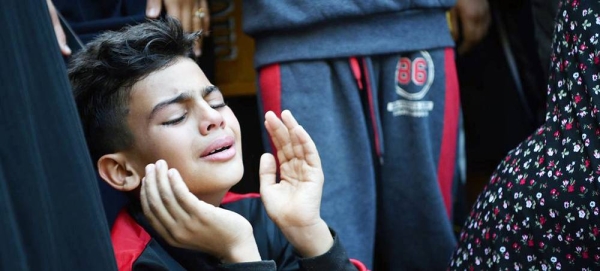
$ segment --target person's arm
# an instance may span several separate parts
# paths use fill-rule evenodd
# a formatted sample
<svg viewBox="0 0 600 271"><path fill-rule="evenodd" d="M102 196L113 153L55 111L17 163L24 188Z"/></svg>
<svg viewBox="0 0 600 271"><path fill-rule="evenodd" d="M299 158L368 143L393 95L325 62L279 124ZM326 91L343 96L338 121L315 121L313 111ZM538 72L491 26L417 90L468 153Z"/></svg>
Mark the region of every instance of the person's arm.
<svg viewBox="0 0 600 271"><path fill-rule="evenodd" d="M180 21L185 32L195 32L202 31L202 36L209 36L210 22L210 14L208 5L206 0L148 0L146 7L146 17L154 19L159 17L164 4L167 15L175 18ZM56 9L51 0L46 0L57 40L62 54L66 56L71 55L71 50L67 45L65 34L58 17ZM201 56L202 38L199 38L194 47L194 53L196 57Z"/></svg>
<svg viewBox="0 0 600 271"><path fill-rule="evenodd" d="M275 159L272 154L262 154L260 165L260 193L268 215L279 228L287 239L301 256L300 265L311 270L356 270L356 266L352 265L339 241L335 238L325 222L320 216L320 207L324 178L319 155L314 143L306 131L299 125L290 112L286 110L282 112L281 119L277 118L273 112L268 112L265 116L265 126L277 150L277 158L279 163L280 181L276 180L277 167Z"/></svg>
<svg viewBox="0 0 600 271"><path fill-rule="evenodd" d="M146 175L143 180L140 192L140 200L144 214L154 229L172 246L205 252L219 259L224 263L256 262L261 260L250 223L240 215L204 202L200 200L190 192L176 169L169 169L166 161L160 160L155 164L151 164L146 167Z"/></svg>

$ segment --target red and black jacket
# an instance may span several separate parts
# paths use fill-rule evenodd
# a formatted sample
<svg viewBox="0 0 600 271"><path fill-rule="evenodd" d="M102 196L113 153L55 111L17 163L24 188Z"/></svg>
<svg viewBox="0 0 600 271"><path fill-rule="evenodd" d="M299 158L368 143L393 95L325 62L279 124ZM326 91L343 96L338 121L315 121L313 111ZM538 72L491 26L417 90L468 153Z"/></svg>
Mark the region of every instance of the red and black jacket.
<svg viewBox="0 0 600 271"><path fill-rule="evenodd" d="M216 258L201 252L173 247L167 244L150 226L143 214L138 204L131 204L118 215L111 231L111 237L118 267L120 271L131 270L271 270L368 270L359 261L349 260L343 247L333 231L334 243L333 247L325 254L314 258L301 258L267 215L258 194L241 194L228 193L224 199L221 207L235 212L243 216L252 224L255 238L262 259L270 259L257 262L230 264L223 264Z"/></svg>

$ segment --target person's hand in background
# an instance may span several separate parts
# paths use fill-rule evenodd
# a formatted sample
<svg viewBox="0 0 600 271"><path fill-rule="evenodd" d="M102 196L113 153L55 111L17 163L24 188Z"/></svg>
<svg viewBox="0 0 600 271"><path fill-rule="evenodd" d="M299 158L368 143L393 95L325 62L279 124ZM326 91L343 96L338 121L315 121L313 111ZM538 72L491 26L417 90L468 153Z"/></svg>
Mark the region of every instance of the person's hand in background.
<svg viewBox="0 0 600 271"><path fill-rule="evenodd" d="M164 5L167 15L178 19L182 25L185 32L193 32L202 31L202 36L209 36L210 20L209 8L206 0L147 0L146 15L149 18L159 18L164 3ZM194 53L196 57L201 56L202 38L199 38L194 48Z"/></svg>
<svg viewBox="0 0 600 271"><path fill-rule="evenodd" d="M451 11L451 19L452 25L451 30L454 41L461 42L457 45L459 54L463 54L469 50L483 39L487 33L491 21L491 17L489 7L488 0L457 0L456 6Z"/></svg>
<svg viewBox="0 0 600 271"><path fill-rule="evenodd" d="M63 55L67 56L71 55L71 49L67 46L66 37L57 14L56 9L51 0L47 0L47 4L55 34L59 45L60 50Z"/></svg>

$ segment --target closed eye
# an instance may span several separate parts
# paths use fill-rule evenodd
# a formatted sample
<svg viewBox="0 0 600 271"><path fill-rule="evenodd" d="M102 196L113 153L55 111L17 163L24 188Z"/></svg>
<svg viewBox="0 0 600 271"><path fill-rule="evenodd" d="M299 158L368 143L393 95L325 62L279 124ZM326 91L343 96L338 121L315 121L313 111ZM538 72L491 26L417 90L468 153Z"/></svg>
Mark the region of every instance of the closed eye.
<svg viewBox="0 0 600 271"><path fill-rule="evenodd" d="M178 118L161 123L162 125L167 126L175 125L182 122L185 118L187 115L187 113Z"/></svg>
<svg viewBox="0 0 600 271"><path fill-rule="evenodd" d="M222 108L228 105L227 104L227 103L224 102L219 104L213 105L209 105L212 107L210 108L217 109Z"/></svg>

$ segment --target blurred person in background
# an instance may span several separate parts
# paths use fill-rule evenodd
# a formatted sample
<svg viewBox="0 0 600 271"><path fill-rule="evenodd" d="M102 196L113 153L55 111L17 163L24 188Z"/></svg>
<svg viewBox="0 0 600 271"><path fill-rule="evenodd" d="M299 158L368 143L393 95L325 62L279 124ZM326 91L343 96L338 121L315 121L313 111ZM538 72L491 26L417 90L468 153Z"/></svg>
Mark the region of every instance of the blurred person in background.
<svg viewBox="0 0 600 271"><path fill-rule="evenodd" d="M450 270L502 270L506 269L523 270L594 270L598 268L600 257L598 242L600 219L600 210L598 205L600 156L600 123L597 118L600 98L599 69L600 58L598 41L600 1L563 0L560 6L554 30L547 90L547 101L545 122L528 138L511 151L496 169L487 186L477 200L463 229L458 246L450 264Z"/></svg>
<svg viewBox="0 0 600 271"><path fill-rule="evenodd" d="M464 173L460 166L464 160L460 126L461 120L458 85L454 61L455 53L447 12L456 4L454 0L379 1L299 1L258 0L244 2L243 30L256 41L255 66L258 76L258 102L262 112L290 109L313 137L321 152L325 176L329 180L324 187L322 215L345 237L348 253L377 270L443 270L455 245L453 227L455 193L464 183ZM461 23L462 42L458 50L466 51L485 35L489 22L487 0L460 0L454 11L454 20Z"/></svg>

